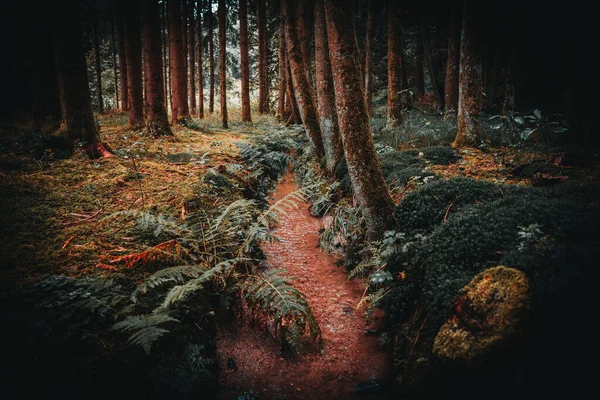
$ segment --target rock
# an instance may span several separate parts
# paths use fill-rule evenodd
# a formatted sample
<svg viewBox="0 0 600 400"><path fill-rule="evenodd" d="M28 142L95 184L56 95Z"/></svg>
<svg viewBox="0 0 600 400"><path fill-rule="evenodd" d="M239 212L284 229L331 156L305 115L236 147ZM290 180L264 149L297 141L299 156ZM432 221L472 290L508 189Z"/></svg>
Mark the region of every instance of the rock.
<svg viewBox="0 0 600 400"><path fill-rule="evenodd" d="M447 320L440 329L435 339L433 349L434 354L442 359L471 361L477 359L488 358L509 347L519 335L529 308L529 282L524 273L515 269L500 266L485 270L473 278L471 282L460 291L458 297L454 300Z"/></svg>

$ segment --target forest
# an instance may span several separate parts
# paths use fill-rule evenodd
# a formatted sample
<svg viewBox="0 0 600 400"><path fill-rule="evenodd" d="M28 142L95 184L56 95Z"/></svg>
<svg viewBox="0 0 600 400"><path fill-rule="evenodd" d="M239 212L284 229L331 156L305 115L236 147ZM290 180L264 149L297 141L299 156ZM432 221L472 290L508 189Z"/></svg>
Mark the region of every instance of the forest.
<svg viewBox="0 0 600 400"><path fill-rule="evenodd" d="M576 2L443 0L32 0L7 4L0 16L0 35L4 43L0 65L0 309L3 386L8 396L26 399L390 399L583 397L592 392L597 349L592 319L600 253L600 137L595 119L600 110L597 68L593 61L594 11Z"/></svg>

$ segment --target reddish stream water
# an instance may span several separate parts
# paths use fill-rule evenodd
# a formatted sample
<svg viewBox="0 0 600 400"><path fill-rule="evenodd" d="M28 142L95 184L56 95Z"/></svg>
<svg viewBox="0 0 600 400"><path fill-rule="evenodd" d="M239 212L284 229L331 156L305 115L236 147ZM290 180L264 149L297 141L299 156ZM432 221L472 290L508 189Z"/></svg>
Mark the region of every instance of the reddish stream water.
<svg viewBox="0 0 600 400"><path fill-rule="evenodd" d="M390 356L380 349L378 336L366 335L366 329L376 328L381 318L380 314L374 316L369 326L365 324L364 309L355 310L364 290L358 282L348 280L343 268L335 266L335 258L320 251L318 244L321 220L310 215L307 204L282 216L279 225L273 233L280 240L262 244L269 266L279 269L286 269L293 280L293 285L304 294L322 330L323 351L309 353L294 361L288 361L279 355L280 343L263 330L243 324L233 329L226 326L219 328L217 347L220 366L221 399L234 399L246 392L252 391L259 399L350 399L354 398L387 399L383 392L355 393L356 385L374 379L386 378L391 368ZM274 202L297 190L294 173L284 177L271 197ZM228 368L228 358L235 360L237 369Z"/></svg>

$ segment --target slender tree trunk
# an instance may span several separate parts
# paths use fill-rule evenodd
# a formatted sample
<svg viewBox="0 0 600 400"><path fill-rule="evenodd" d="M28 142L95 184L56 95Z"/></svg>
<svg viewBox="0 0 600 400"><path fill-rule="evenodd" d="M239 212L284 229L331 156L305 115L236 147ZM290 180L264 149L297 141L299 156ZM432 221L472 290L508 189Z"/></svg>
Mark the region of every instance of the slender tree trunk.
<svg viewBox="0 0 600 400"><path fill-rule="evenodd" d="M249 59L248 40L247 17L247 0L239 0L240 37L241 72L241 91L242 113L242 121L247 122L251 122L250 96L249 93Z"/></svg>
<svg viewBox="0 0 600 400"><path fill-rule="evenodd" d="M167 46L168 42L167 30L166 17L166 2L163 1L161 5L161 37L162 45L163 67L164 89L165 106L167 110L169 106L169 93L168 68Z"/></svg>
<svg viewBox="0 0 600 400"><path fill-rule="evenodd" d="M115 109L118 108L119 100L119 86L117 68L118 70L117 63L117 48L115 30L115 19L114 12L111 16L111 43L112 63L114 80L115 100Z"/></svg>
<svg viewBox="0 0 600 400"><path fill-rule="evenodd" d="M458 123L458 131L453 145L457 147L472 146L479 144L481 133L482 84L482 53L480 20L481 16L479 10L481 6L478 0L465 0L463 7L462 29L461 36L459 88Z"/></svg>
<svg viewBox="0 0 600 400"><path fill-rule="evenodd" d="M367 222L367 236L369 240L381 239L385 230L391 228L394 222L394 204L380 168L372 136L363 89L354 24L353 11L344 0L328 0L326 8L328 36L336 96L336 103L344 152L354 192Z"/></svg>
<svg viewBox="0 0 600 400"><path fill-rule="evenodd" d="M314 6L315 14L315 63L319 119L326 159L328 173L332 175L335 168L343 159L343 149L341 143L337 114L336 113L335 93L330 58L324 5L323 0L315 0Z"/></svg>
<svg viewBox="0 0 600 400"><path fill-rule="evenodd" d="M314 81L312 65L311 42L311 36L312 19L314 12L314 7L313 0L298 0L298 32L302 54L305 64L305 66L309 83L312 87L314 85Z"/></svg>
<svg viewBox="0 0 600 400"><path fill-rule="evenodd" d="M325 155L317 111L314 92L311 84L309 83L301 50L298 34L298 26L297 22L298 18L296 1L292 0L283 0L286 31L286 44L287 54L290 62L291 72L296 98L299 108L302 120L311 142L316 155L320 159Z"/></svg>
<svg viewBox="0 0 600 400"><path fill-rule="evenodd" d="M195 52L196 50L196 36L195 31L196 25L194 13L194 2L192 1L188 7L189 13L189 52L188 50L189 59L188 63L189 67L189 87L190 109L190 113L195 114L196 112L196 89L195 82L196 72L195 68L196 56Z"/></svg>
<svg viewBox="0 0 600 400"><path fill-rule="evenodd" d="M424 17L421 17L420 22L420 26L421 38L423 42L423 51L424 59L430 82L432 86L434 99L436 103L436 107L439 112L443 109L443 102L442 95L440 91L440 87L434 65L431 51L429 30Z"/></svg>
<svg viewBox="0 0 600 400"><path fill-rule="evenodd" d="M203 59L202 26L202 22L203 0L198 0L197 17L197 45L198 67L198 88L199 92L198 95L199 99L198 106L198 117L203 120L204 116L204 99L203 88L204 84L203 73Z"/></svg>
<svg viewBox="0 0 600 400"><path fill-rule="evenodd" d="M214 41L212 5L212 0L209 0L208 5L208 18L209 40L209 57L210 79L209 107L209 112L211 115L214 111L215 84L214 67Z"/></svg>
<svg viewBox="0 0 600 400"><path fill-rule="evenodd" d="M451 1L448 42L448 51L445 84L445 113L444 118L455 116L458 108L459 67L460 57L460 6L454 6L454 2Z"/></svg>
<svg viewBox="0 0 600 400"><path fill-rule="evenodd" d="M129 104L128 113L129 126L133 128L137 128L144 125L144 112L142 74L141 29L139 9L139 0L129 0L124 2L125 12L125 47L127 67L128 97Z"/></svg>
<svg viewBox="0 0 600 400"><path fill-rule="evenodd" d="M111 155L101 142L98 129L94 117L91 104L88 77L78 13L78 2L74 0L52 1L49 12L52 26L54 56L62 118L60 128L53 136L52 143L73 151L77 143L83 144L87 155L94 158Z"/></svg>
<svg viewBox="0 0 600 400"><path fill-rule="evenodd" d="M278 72L278 96L277 117L281 122L285 113L286 101L286 78L287 70L285 50L285 27L284 23L283 12L281 12L280 17L279 45L278 50L278 61L279 65Z"/></svg>
<svg viewBox="0 0 600 400"><path fill-rule="evenodd" d="M172 98L173 108L172 123L186 124L190 117L187 96L187 77L185 67L185 50L183 46L183 33L181 9L181 0L169 0L168 5L169 34L171 77Z"/></svg>
<svg viewBox="0 0 600 400"><path fill-rule="evenodd" d="M121 111L127 111L129 104L128 93L127 70L127 65L125 47L124 2L122 1L116 0L118 20L117 21L117 30L119 41L118 43L119 63L120 89L121 93Z"/></svg>
<svg viewBox="0 0 600 400"><path fill-rule="evenodd" d="M267 42L266 38L267 34L266 23L266 0L258 0L258 67L259 71L258 75L259 81L259 114L265 114L269 112L268 107L268 88L267 55Z"/></svg>
<svg viewBox="0 0 600 400"><path fill-rule="evenodd" d="M373 9L373 0L368 0L367 6L368 10L366 34L365 45L365 75L364 79L365 85L365 100L367 105L368 113L370 117L373 115L372 98L372 81L373 75L372 71L373 67L372 55L373 31L374 10Z"/></svg>
<svg viewBox="0 0 600 400"><path fill-rule="evenodd" d="M227 103L227 96L226 92L227 88L226 65L226 11L225 0L219 0L218 5L219 33L219 64L220 72L219 76L220 82L220 102L222 122L222 127L227 130L228 126Z"/></svg>
<svg viewBox="0 0 600 400"><path fill-rule="evenodd" d="M97 0L92 0L91 6L93 22L94 26L94 34L93 38L94 46L95 59L96 79L96 90L98 106L98 113L101 114L104 112L104 108L102 90L102 75L101 60L99 38L99 28L97 6Z"/></svg>
<svg viewBox="0 0 600 400"><path fill-rule="evenodd" d="M424 78L424 56L423 41L421 32L419 30L417 37L417 41L415 61L415 70L414 83L415 93L419 96L423 95L425 91ZM393 0L390 0L395 3L397 3Z"/></svg>
<svg viewBox="0 0 600 400"><path fill-rule="evenodd" d="M184 68L187 79L188 73L188 27L189 11L188 0L182 0L182 38L184 57ZM186 97L188 95L186 92Z"/></svg>
<svg viewBox="0 0 600 400"><path fill-rule="evenodd" d="M401 13L400 6L395 0L389 0L388 4L388 90L387 121L386 126L391 129L402 124L402 100L401 96L402 86L402 52L401 29Z"/></svg>
<svg viewBox="0 0 600 400"><path fill-rule="evenodd" d="M154 0L142 0L142 14L144 22L144 68L146 84L146 106L147 112L146 123L146 127L149 134L154 137L168 135L172 135L166 111L164 93L163 70L161 51L161 41L160 18L159 4Z"/></svg>

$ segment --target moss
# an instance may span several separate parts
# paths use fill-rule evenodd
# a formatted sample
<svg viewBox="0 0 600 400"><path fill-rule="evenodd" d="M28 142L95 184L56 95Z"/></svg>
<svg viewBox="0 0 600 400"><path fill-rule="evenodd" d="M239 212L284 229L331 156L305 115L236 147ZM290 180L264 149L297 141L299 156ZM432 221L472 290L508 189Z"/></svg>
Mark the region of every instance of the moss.
<svg viewBox="0 0 600 400"><path fill-rule="evenodd" d="M460 159L457 152L454 148L447 146L434 146L430 147L426 147L421 149L424 158L432 164L435 165L447 165L455 163Z"/></svg>

